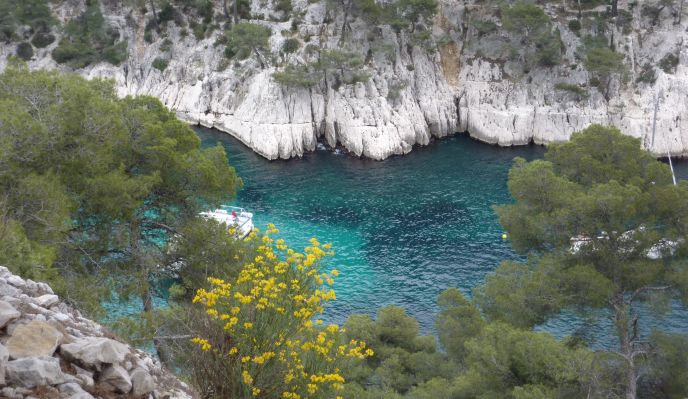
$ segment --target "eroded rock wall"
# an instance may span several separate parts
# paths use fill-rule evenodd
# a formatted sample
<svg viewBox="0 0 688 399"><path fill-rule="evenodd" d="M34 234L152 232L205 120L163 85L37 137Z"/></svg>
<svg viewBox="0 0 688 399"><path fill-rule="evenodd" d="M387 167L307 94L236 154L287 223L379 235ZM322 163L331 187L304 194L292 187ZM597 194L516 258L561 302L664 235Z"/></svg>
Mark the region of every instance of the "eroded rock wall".
<svg viewBox="0 0 688 399"><path fill-rule="evenodd" d="M666 11L657 25L648 28L639 10L620 0L620 8L633 16L630 29L612 28L611 36L617 50L624 54L631 73L626 84L615 83L609 100L588 83L590 77L580 58L581 39L566 26L577 13L552 2L545 7L561 37L564 53L561 65L551 68L536 68L526 73L515 71L513 65L480 54L490 52L489 46L499 46L500 36L476 53L475 43L481 43L471 22L478 15L495 20L495 6L483 3L442 0L432 29L436 36L446 36L453 40L431 50L412 45L409 33L398 33L385 26L375 33L392 46L383 54L369 51L371 44L364 21L354 20L346 43L362 54L371 54L364 67L372 76L368 81L348 85L292 89L279 86L271 76L285 64L302 62L305 41L299 53L276 56L279 62L262 69L254 57L241 62L227 61L215 35L199 41L171 22L165 31L172 47L162 52L162 38L148 44L144 39L147 16L119 6L102 6L105 17L129 43L129 58L123 65L97 64L78 71L89 78L102 77L114 79L120 95L151 95L160 99L186 121L228 132L268 159L296 157L314 149L318 141L343 146L353 154L378 159L411 151L414 144L426 145L431 139L464 130L477 139L505 146L529 143L549 143L567 140L571 133L594 123L615 125L630 135L642 138L644 147L659 155L688 155L688 52L686 48L688 17L679 22ZM292 1L294 8L304 14L296 36L320 48L335 48L339 45L342 17L327 11L327 2ZM667 53L677 54L680 62L671 74L657 67L657 80L653 84L635 82L642 65L655 64ZM273 32L270 42L273 54L278 54L292 21L278 22L251 20L270 27ZM38 50L29 64L33 68L62 68L49 57L54 45ZM584 86L590 96L581 100L554 88L558 82ZM79 14L82 1L60 3L55 12L63 20ZM164 72L152 67L153 61L163 53L171 60ZM252 11L269 15L272 4L253 0ZM0 45L0 70L15 47ZM657 126L653 139L653 123Z"/></svg>

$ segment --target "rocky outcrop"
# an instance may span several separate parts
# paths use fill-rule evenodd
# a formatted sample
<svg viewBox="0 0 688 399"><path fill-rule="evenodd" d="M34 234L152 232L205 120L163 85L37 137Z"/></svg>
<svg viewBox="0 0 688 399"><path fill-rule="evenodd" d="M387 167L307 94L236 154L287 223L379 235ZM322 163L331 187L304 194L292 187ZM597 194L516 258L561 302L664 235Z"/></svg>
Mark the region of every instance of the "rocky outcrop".
<svg viewBox="0 0 688 399"><path fill-rule="evenodd" d="M619 0L619 11L633 19L628 25L611 25L608 35L615 48L624 54L631 73L625 84L616 83L606 97L589 85L590 77L580 56L582 38L569 28L568 22L576 17L577 9L565 9L558 3L548 3L546 10L553 20L552 29L560 32L564 55L560 66L523 71L517 64L492 55L506 40L502 34L483 42L473 23L480 18L499 24L496 9L489 2L441 0L439 13L432 28L434 36L452 39L430 50L413 44L412 35L383 27L375 31L375 44L361 20L351 21L347 43L366 57L365 70L372 76L367 82L305 89L292 89L279 86L271 76L285 65L302 62L306 44L335 49L340 43L343 20L326 10L327 1L292 0L293 6L303 21L294 35L302 41L302 51L289 55L279 54L293 21L267 21L275 2L252 0L252 11L263 15L252 21L272 28L271 46L277 61L261 68L255 57L242 61L229 61L223 57L222 46L216 46L217 33L199 41L171 22L166 29L170 49L163 49L163 37L149 44L144 40L147 15L121 7L121 2L112 2L102 8L107 19L129 43L129 59L120 67L102 63L78 71L85 76L113 78L120 95L151 95L157 97L186 121L226 131L268 159L290 158L315 149L318 141L347 148L354 155L379 159L411 151L413 144L426 145L431 139L463 130L480 140L501 145L560 142L592 123L613 124L629 135L641 138L644 147L659 155L688 155L688 52L686 48L688 18L676 18L666 6L653 27L641 13L641 7ZM33 68L60 68L49 55L56 44L38 50L29 65ZM55 13L62 18L77 15L84 2L60 2ZM584 87L590 95L580 99L555 88L561 82ZM644 65L651 65L657 76L653 83L635 82ZM678 56L678 65L669 72L657 67L661 58L669 54ZM15 50L12 46L0 45L0 69ZM162 72L151 65L160 55L169 59L169 65ZM372 48L382 41L386 47L384 51ZM606 10L589 10L590 15Z"/></svg>
<svg viewBox="0 0 688 399"><path fill-rule="evenodd" d="M110 337L102 326L82 317L77 311L59 300L48 285L22 279L12 274L5 267L0 267L0 294L0 398L23 399L44 397L51 398L87 399L100 398L166 398L189 399L194 397L191 390L162 367L158 361L149 354L133 348Z"/></svg>

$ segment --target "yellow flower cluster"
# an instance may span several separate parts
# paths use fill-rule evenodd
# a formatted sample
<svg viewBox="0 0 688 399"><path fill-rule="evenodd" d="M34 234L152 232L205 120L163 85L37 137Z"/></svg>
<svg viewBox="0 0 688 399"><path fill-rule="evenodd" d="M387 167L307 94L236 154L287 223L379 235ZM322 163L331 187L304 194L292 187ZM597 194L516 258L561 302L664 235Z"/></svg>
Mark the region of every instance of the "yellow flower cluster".
<svg viewBox="0 0 688 399"><path fill-rule="evenodd" d="M263 392L280 392L284 399L299 399L312 397L330 390L341 389L345 381L338 366L340 361L347 358L363 359L374 354L363 342L343 340L343 331L336 325L321 326L323 321L314 319L323 312L326 303L337 298L332 287L339 271L322 272L323 259L334 254L330 244L322 244L314 238L301 254L287 247L283 239L273 239L271 235L279 232L274 225L269 225L265 234L260 235L255 230L246 239L255 244L256 254L244 265L233 284L217 278L209 278L210 289L198 289L193 302L203 305L207 314L218 322L226 336L216 347L206 339L199 337L193 340L204 352L214 348L213 353L224 356L225 364L240 376L247 393L258 397Z"/></svg>

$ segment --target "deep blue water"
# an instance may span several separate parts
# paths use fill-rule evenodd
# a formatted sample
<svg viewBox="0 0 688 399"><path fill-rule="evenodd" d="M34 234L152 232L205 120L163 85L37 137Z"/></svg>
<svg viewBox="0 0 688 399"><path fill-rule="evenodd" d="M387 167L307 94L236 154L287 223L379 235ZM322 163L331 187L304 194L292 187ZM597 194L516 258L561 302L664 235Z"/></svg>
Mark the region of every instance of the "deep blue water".
<svg viewBox="0 0 688 399"><path fill-rule="evenodd" d="M437 294L449 287L457 287L467 294L505 259L521 259L501 237L502 232L491 206L511 201L506 185L508 171L515 156L533 159L544 156L544 148L536 146L501 148L480 143L464 136L454 136L414 150L410 154L381 161L365 160L322 149L290 161L267 161L230 136L213 130L196 128L205 145L223 144L231 162L245 183L234 203L255 213L256 226L264 228L267 223L275 223L288 243L295 248L303 248L313 235L323 242L331 242L336 252L329 265L343 272L335 285L338 299L328 307L325 316L326 321L342 323L352 313L374 313L382 306L390 304L400 305L419 320L423 333L433 333ZM585 338L595 346L615 345L609 340L611 324L607 314L596 312L585 318L565 314L549 321L537 329L551 332L560 337L574 334ZM676 304L669 319L644 318L643 330L647 333L652 325L671 331L688 331L688 312ZM675 165L679 177L688 178L688 161Z"/></svg>

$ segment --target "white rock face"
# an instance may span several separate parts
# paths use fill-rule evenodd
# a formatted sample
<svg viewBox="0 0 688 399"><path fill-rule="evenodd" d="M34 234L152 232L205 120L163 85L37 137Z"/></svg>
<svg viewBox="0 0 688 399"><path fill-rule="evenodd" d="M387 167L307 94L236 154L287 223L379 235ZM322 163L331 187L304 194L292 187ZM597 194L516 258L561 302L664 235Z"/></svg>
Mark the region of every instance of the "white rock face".
<svg viewBox="0 0 688 399"><path fill-rule="evenodd" d="M116 8L103 8L106 19L118 27L129 43L129 59L120 67L102 63L77 71L88 78L105 77L115 80L119 95L153 95L187 121L227 132L268 159L297 157L315 149L317 142L343 146L354 155L378 159L411 151L414 144L425 145L434 137L465 131L477 139L505 146L532 142L545 144L567 140L572 133L595 123L615 125L627 134L641 138L643 146L658 155L688 155L688 53L684 43L688 42L688 17L676 25L667 6L658 25L650 29L640 16L640 7L635 7L630 30L612 28L616 49L624 54L631 70L629 83L621 87L615 84L609 102L595 88L587 87L591 97L577 101L554 87L558 82L587 86L590 77L574 54L583 42L568 29L567 22L575 17L575 11L557 19L553 26L559 30L566 49L563 64L553 68L535 68L527 75L514 74L505 63L478 57L466 49L477 34L471 24L476 9L491 12L482 2L441 0L439 14L432 29L436 36L452 37L453 42L431 52L410 44L410 38L384 27L376 35L392 45L387 53L369 52L371 45L361 21L351 21L350 41L364 53L374 54L364 64L371 77L368 82L322 88L320 84L310 89L288 89L277 84L271 77L278 68L271 66L261 69L254 57L235 64L224 59L221 46L214 46L217 35L198 41L190 35L184 38L176 25L167 27L171 47L166 53L160 50L162 40L147 44L143 37L147 17L133 11L134 26L123 17L129 11ZM308 35L312 44L325 48L337 47L342 21L341 16L322 26L328 16L321 3L294 1L294 7L306 14L299 28L301 36ZM634 82L645 63L657 66L661 58L668 53L676 54L680 62L672 74L655 67L657 78L653 84ZM271 47L276 55L285 39L280 33L290 28L291 22L256 21L272 28ZM38 50L30 63L30 68L61 68L49 57L54 45ZM62 2L56 10L58 16L77 15L83 2ZM170 58L169 66L162 72L152 67L153 60L162 54ZM4 68L7 56L14 53L14 48L0 43L0 70ZM252 10L268 15L271 6L252 0ZM286 56L293 63L303 58L302 52ZM553 3L546 11L553 16L559 14ZM656 107L656 135L651 134ZM620 1L620 9L629 10L627 2Z"/></svg>

